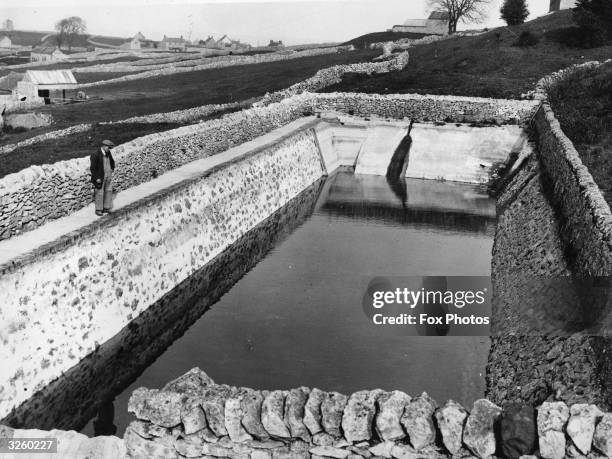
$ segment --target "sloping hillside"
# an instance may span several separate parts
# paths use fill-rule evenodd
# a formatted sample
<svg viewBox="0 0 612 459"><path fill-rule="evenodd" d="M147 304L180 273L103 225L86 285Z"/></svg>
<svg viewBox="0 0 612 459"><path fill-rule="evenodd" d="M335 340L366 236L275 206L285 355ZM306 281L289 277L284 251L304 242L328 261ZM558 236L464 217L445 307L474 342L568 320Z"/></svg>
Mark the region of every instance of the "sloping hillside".
<svg viewBox="0 0 612 459"><path fill-rule="evenodd" d="M42 39L53 32L48 32L26 31L14 30L9 32L1 32L0 35L7 35L11 40L13 45L26 46L35 46L41 43Z"/></svg>
<svg viewBox="0 0 612 459"><path fill-rule="evenodd" d="M573 64L591 60L604 60L612 57L612 45L590 49L571 48L559 42L559 35L573 25L571 11L567 10L544 16L519 26L497 28L481 35L470 37L458 37L410 49L410 63L403 71L384 75L347 75L341 83L328 88L324 92L347 91L378 93L421 93L462 95L505 98L519 98L521 94L533 89L536 82L543 76ZM533 46L520 47L514 45L522 32L528 30L538 36L539 42Z"/></svg>

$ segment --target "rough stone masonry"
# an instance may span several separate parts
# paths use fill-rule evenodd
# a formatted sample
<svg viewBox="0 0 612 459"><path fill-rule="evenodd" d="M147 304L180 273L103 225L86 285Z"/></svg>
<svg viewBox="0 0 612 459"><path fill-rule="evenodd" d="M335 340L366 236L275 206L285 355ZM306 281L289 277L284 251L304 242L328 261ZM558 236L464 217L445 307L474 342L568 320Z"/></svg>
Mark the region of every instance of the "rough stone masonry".
<svg viewBox="0 0 612 459"><path fill-rule="evenodd" d="M604 413L596 405L575 403L571 407L560 401L545 402L535 410L529 406L501 408L486 399L477 400L469 411L453 400L441 405L424 393L414 398L401 391L366 390L347 395L302 387L289 390L262 391L217 384L202 370L195 368L159 390L139 388L132 394L128 409L138 418L127 427L124 439L128 454L132 457L153 457L176 458L182 457L277 458L363 458L380 457L396 459L462 457L500 457L517 458L538 453L540 457L554 459L569 457L610 457L612 453L612 413Z"/></svg>

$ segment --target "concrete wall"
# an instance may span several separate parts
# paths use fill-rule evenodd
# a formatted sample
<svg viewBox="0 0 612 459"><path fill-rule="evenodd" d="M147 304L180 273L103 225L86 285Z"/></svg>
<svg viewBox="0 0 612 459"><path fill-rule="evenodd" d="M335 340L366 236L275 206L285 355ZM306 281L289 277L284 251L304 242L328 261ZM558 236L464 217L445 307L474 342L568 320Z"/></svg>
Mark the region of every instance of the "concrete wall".
<svg viewBox="0 0 612 459"><path fill-rule="evenodd" d="M407 178L441 179L453 181L487 184L490 180L492 166L506 162L511 153L519 153L525 146L527 142L527 136L519 126L485 127L471 127L467 125L461 125L449 124L441 126L430 124L415 124L411 133L412 141L406 173Z"/></svg>
<svg viewBox="0 0 612 459"><path fill-rule="evenodd" d="M133 205L111 219L100 220L79 232L41 248L20 260L0 267L0 358L7 370L0 377L0 417L4 417L13 408L77 363L119 332L158 299L211 260L250 229L266 218L319 178L324 173L314 133L308 130L297 133L275 145L253 153L241 161L203 172L199 178L180 183Z"/></svg>
<svg viewBox="0 0 612 459"><path fill-rule="evenodd" d="M486 184L490 181L493 166L506 162L512 153L519 153L529 148L526 134L519 125L511 125L488 127L475 127L463 124L446 124L414 123L411 133L412 143L410 149L405 178L436 179L461 182ZM400 142L406 134L409 122L392 121L379 118L372 118L368 121L354 117L341 116L326 111L322 116L326 121L319 124L315 129L322 153L327 163L332 165L330 171L339 166L355 166L355 173L386 175L391 158Z"/></svg>

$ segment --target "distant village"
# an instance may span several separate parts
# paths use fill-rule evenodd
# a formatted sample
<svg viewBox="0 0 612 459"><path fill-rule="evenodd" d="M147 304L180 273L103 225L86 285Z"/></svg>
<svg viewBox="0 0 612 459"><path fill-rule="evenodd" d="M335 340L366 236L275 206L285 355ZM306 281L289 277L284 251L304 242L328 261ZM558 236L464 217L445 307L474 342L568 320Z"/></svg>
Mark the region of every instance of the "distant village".
<svg viewBox="0 0 612 459"><path fill-rule="evenodd" d="M283 49L284 45L281 40L270 40L267 46L256 48L249 44L230 38L227 34L217 38L211 36L195 41L190 41L182 36L176 37L164 35L162 40L157 41L148 38L139 32L129 38L108 37L96 35L78 35L73 43L58 45L56 32L43 33L39 32L16 30L12 19L5 19L0 28L0 56L15 55L29 55L29 62L56 62L67 58L69 54L117 49L122 50L148 51L200 52L204 54L225 54L240 53L267 48L271 50Z"/></svg>

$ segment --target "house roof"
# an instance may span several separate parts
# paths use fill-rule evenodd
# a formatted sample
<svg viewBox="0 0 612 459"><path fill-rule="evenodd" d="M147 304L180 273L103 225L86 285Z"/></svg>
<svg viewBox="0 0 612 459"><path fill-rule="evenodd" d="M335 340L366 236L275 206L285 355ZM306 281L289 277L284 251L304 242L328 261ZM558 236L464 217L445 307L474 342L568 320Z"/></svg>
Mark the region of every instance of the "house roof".
<svg viewBox="0 0 612 459"><path fill-rule="evenodd" d="M441 20L448 21L450 18L449 13L446 11L434 11L430 14L429 19Z"/></svg>
<svg viewBox="0 0 612 459"><path fill-rule="evenodd" d="M416 27L426 27L427 25L427 20L423 19L409 19L405 21L403 25L407 26Z"/></svg>
<svg viewBox="0 0 612 459"><path fill-rule="evenodd" d="M31 53L40 54L52 54L57 51L63 54L59 48L57 47L40 47L36 48L33 48L31 52Z"/></svg>
<svg viewBox="0 0 612 459"><path fill-rule="evenodd" d="M9 39L10 41L10 37L6 35L0 35L0 40L4 39L5 38Z"/></svg>
<svg viewBox="0 0 612 459"><path fill-rule="evenodd" d="M47 85L70 84L78 84L71 70L27 70L23 79L24 82L29 82L34 84Z"/></svg>

